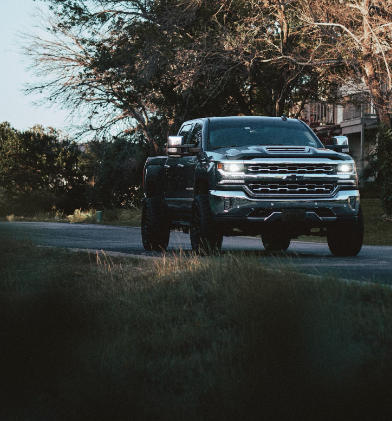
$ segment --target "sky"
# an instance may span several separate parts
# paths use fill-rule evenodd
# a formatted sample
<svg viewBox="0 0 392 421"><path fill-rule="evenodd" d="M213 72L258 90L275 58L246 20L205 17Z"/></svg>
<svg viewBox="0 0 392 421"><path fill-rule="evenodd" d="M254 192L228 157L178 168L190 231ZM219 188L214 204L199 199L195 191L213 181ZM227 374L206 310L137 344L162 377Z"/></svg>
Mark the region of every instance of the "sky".
<svg viewBox="0 0 392 421"><path fill-rule="evenodd" d="M0 123L7 121L15 128L22 131L39 124L45 127L52 127L66 131L68 112L59 108L42 106L38 107L31 104L33 100L39 99L39 96L27 96L22 92L24 84L36 81L26 69L25 57L20 52L20 42L17 37L17 32L32 32L36 31L33 20L31 16L36 8L47 9L46 3L39 0L0 0L1 9L0 20Z"/></svg>

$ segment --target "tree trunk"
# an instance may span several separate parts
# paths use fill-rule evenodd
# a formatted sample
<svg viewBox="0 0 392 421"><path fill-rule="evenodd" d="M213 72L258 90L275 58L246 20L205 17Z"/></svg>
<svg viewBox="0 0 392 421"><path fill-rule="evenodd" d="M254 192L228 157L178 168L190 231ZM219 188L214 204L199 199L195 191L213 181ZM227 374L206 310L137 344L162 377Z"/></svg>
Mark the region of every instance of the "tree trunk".
<svg viewBox="0 0 392 421"><path fill-rule="evenodd" d="M148 126L148 121L146 117L145 116L144 117L142 112L138 112L137 110L131 108L130 113L134 119L135 118L139 123L146 138L147 142L150 146L150 150L152 154L157 155L158 155L159 151L158 145L157 144Z"/></svg>
<svg viewBox="0 0 392 421"><path fill-rule="evenodd" d="M278 117L281 115L280 112L280 105L279 100L276 100L275 105L275 116Z"/></svg>

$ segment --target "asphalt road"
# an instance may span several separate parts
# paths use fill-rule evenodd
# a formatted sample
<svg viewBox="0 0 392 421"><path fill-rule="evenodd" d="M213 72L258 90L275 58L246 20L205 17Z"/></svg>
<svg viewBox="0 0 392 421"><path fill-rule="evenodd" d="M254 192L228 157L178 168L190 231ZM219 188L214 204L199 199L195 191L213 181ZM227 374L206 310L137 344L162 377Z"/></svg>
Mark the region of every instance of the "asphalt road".
<svg viewBox="0 0 392 421"><path fill-rule="evenodd" d="M257 253L267 266L291 265L303 272L315 275L335 275L344 279L392 284L392 247L378 246L364 246L358 256L346 258L337 258L331 254L326 244L293 241L286 252L272 255L264 250L260 238L240 237L225 237L223 243L223 251L234 253ZM159 253L148 252L143 249L141 239L140 228L89 224L43 223L39 222L0 222L0 238L11 236L16 239L28 239L39 245L46 246L83 249L92 251L99 250L124 253L132 255L159 256ZM172 232L167 253L174 253L191 250L189 235L178 232Z"/></svg>

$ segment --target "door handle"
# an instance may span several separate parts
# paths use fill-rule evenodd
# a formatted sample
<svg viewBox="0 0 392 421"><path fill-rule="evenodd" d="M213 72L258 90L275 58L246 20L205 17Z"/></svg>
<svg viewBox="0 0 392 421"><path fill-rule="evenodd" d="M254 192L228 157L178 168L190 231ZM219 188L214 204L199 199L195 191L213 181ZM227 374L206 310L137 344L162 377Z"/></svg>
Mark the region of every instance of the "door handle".
<svg viewBox="0 0 392 421"><path fill-rule="evenodd" d="M164 165L164 168L167 169L171 168L170 165Z"/></svg>
<svg viewBox="0 0 392 421"><path fill-rule="evenodd" d="M184 166L185 165L181 164L176 165L179 167L177 168L184 168Z"/></svg>

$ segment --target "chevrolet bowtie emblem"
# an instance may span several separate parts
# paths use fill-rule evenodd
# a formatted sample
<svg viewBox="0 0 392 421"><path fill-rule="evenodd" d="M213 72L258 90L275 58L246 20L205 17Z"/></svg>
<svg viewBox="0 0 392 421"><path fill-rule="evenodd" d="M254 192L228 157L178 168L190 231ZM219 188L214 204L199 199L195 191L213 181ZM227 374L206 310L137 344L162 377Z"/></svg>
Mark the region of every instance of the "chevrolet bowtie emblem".
<svg viewBox="0 0 392 421"><path fill-rule="evenodd" d="M303 176L299 176L294 174L292 175L290 175L285 178L288 180L294 181L298 180L303 179Z"/></svg>

